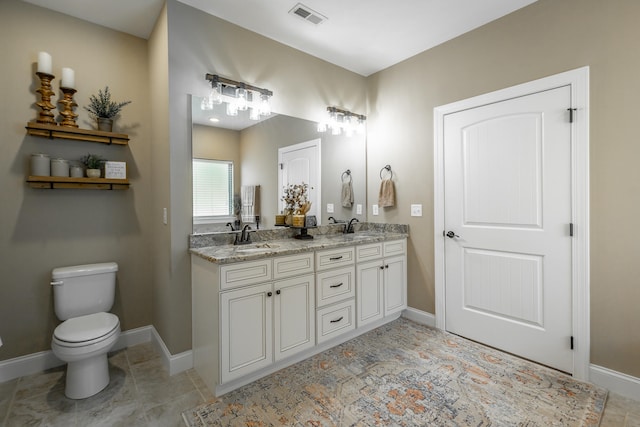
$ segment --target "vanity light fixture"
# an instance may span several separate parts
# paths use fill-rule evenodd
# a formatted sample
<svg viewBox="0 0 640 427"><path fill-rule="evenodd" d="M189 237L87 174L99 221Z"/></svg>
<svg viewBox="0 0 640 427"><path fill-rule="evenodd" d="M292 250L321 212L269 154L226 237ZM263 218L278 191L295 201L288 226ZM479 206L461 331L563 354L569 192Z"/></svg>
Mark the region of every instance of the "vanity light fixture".
<svg viewBox="0 0 640 427"><path fill-rule="evenodd" d="M201 106L202 110L211 110L215 104L227 103L226 111L229 116L237 116L239 111L245 111L250 109L249 117L253 120L259 120L261 116L269 116L271 112L270 100L273 95L272 91L245 83L225 78L218 75L207 73L204 78L210 82L212 88L208 96L203 99Z"/></svg>
<svg viewBox="0 0 640 427"><path fill-rule="evenodd" d="M365 129L366 117L365 115L358 114L335 107L327 107L328 117L327 122L320 122L317 128L318 132L325 132L330 129L333 135L339 135L344 132L349 137L353 135L355 131L360 134L364 133Z"/></svg>

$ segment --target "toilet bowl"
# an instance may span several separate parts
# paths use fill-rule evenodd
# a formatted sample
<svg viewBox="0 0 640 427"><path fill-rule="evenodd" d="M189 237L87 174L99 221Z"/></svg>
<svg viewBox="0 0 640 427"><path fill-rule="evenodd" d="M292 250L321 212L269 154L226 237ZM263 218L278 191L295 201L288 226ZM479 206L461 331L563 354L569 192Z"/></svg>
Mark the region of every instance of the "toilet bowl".
<svg viewBox="0 0 640 427"><path fill-rule="evenodd" d="M67 363L65 395L72 399L83 399L98 393L109 384L109 375L107 354L117 341L120 335L120 323L117 315L107 312L112 308L115 291L115 273L118 268L116 263L104 263L58 268L53 270L51 284L54 290L54 302L56 315L62 322L54 331L51 346L53 353L61 360Z"/></svg>
<svg viewBox="0 0 640 427"><path fill-rule="evenodd" d="M107 354L117 341L120 335L120 324L116 315L102 312L74 318L65 321L56 328L52 340L52 350L59 359L67 363L65 395L72 399L81 399L92 396L105 388L109 383L109 378Z"/></svg>

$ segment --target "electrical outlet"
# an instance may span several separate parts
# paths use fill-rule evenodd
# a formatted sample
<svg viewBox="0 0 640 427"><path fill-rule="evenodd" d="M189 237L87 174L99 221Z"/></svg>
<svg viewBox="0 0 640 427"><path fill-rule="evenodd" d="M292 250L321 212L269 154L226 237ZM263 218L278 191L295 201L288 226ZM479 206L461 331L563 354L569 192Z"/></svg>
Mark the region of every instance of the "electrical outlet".
<svg viewBox="0 0 640 427"><path fill-rule="evenodd" d="M334 213L334 204L330 203L328 203L326 209L327 209L327 213Z"/></svg>
<svg viewBox="0 0 640 427"><path fill-rule="evenodd" d="M412 204L411 207L411 216L417 217L421 217L422 215L422 204Z"/></svg>
<svg viewBox="0 0 640 427"><path fill-rule="evenodd" d="M357 204L356 207L356 213L357 215L361 215L362 213L362 206L361 204Z"/></svg>
<svg viewBox="0 0 640 427"><path fill-rule="evenodd" d="M167 225L168 223L168 215L167 208L163 208L163 221L164 225Z"/></svg>
<svg viewBox="0 0 640 427"><path fill-rule="evenodd" d="M375 205L372 205L372 212L374 216L377 216L379 213L379 206L377 204L373 204Z"/></svg>

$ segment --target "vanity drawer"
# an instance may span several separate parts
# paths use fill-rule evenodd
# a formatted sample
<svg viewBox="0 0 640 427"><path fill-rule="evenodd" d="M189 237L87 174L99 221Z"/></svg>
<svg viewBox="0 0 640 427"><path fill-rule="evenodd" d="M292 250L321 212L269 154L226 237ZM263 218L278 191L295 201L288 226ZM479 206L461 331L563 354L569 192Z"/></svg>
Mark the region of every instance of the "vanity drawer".
<svg viewBox="0 0 640 427"><path fill-rule="evenodd" d="M314 259L313 252L309 252L307 253L299 254L288 256L278 257L273 259L273 278L277 279L295 276L314 272Z"/></svg>
<svg viewBox="0 0 640 427"><path fill-rule="evenodd" d="M272 279L272 264L271 260L257 260L223 265L220 269L220 289L225 290L244 286L268 281Z"/></svg>
<svg viewBox="0 0 640 427"><path fill-rule="evenodd" d="M355 253L354 247L342 248L329 250L325 250L316 252L316 265L317 271L328 270L326 269L351 265L354 263Z"/></svg>
<svg viewBox="0 0 640 427"><path fill-rule="evenodd" d="M321 343L344 333L355 329L355 299L350 300L323 308L317 311L317 342Z"/></svg>
<svg viewBox="0 0 640 427"><path fill-rule="evenodd" d="M355 267L347 267L338 269L317 273L316 278L316 299L317 307L322 307L349 298L355 297Z"/></svg>
<svg viewBox="0 0 640 427"><path fill-rule="evenodd" d="M396 255L402 255L406 253L406 239L401 239L403 240L398 240L383 242L383 253L385 257Z"/></svg>
<svg viewBox="0 0 640 427"><path fill-rule="evenodd" d="M356 261L359 262L371 260L381 258L383 255L383 243L373 243L369 244L361 245L356 247Z"/></svg>

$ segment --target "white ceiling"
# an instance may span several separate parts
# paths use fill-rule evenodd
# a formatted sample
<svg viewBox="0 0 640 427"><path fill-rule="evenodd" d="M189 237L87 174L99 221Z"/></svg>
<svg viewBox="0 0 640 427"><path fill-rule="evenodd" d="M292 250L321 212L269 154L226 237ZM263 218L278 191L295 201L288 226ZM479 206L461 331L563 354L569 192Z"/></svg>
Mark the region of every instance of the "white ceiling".
<svg viewBox="0 0 640 427"><path fill-rule="evenodd" d="M299 0L178 0L183 3L199 9L262 35L362 75L367 76L456 37L532 3L537 0L300 0L303 5L328 18L322 23L315 25L289 13ZM23 0L34 4L143 38L148 38L165 0Z"/></svg>

